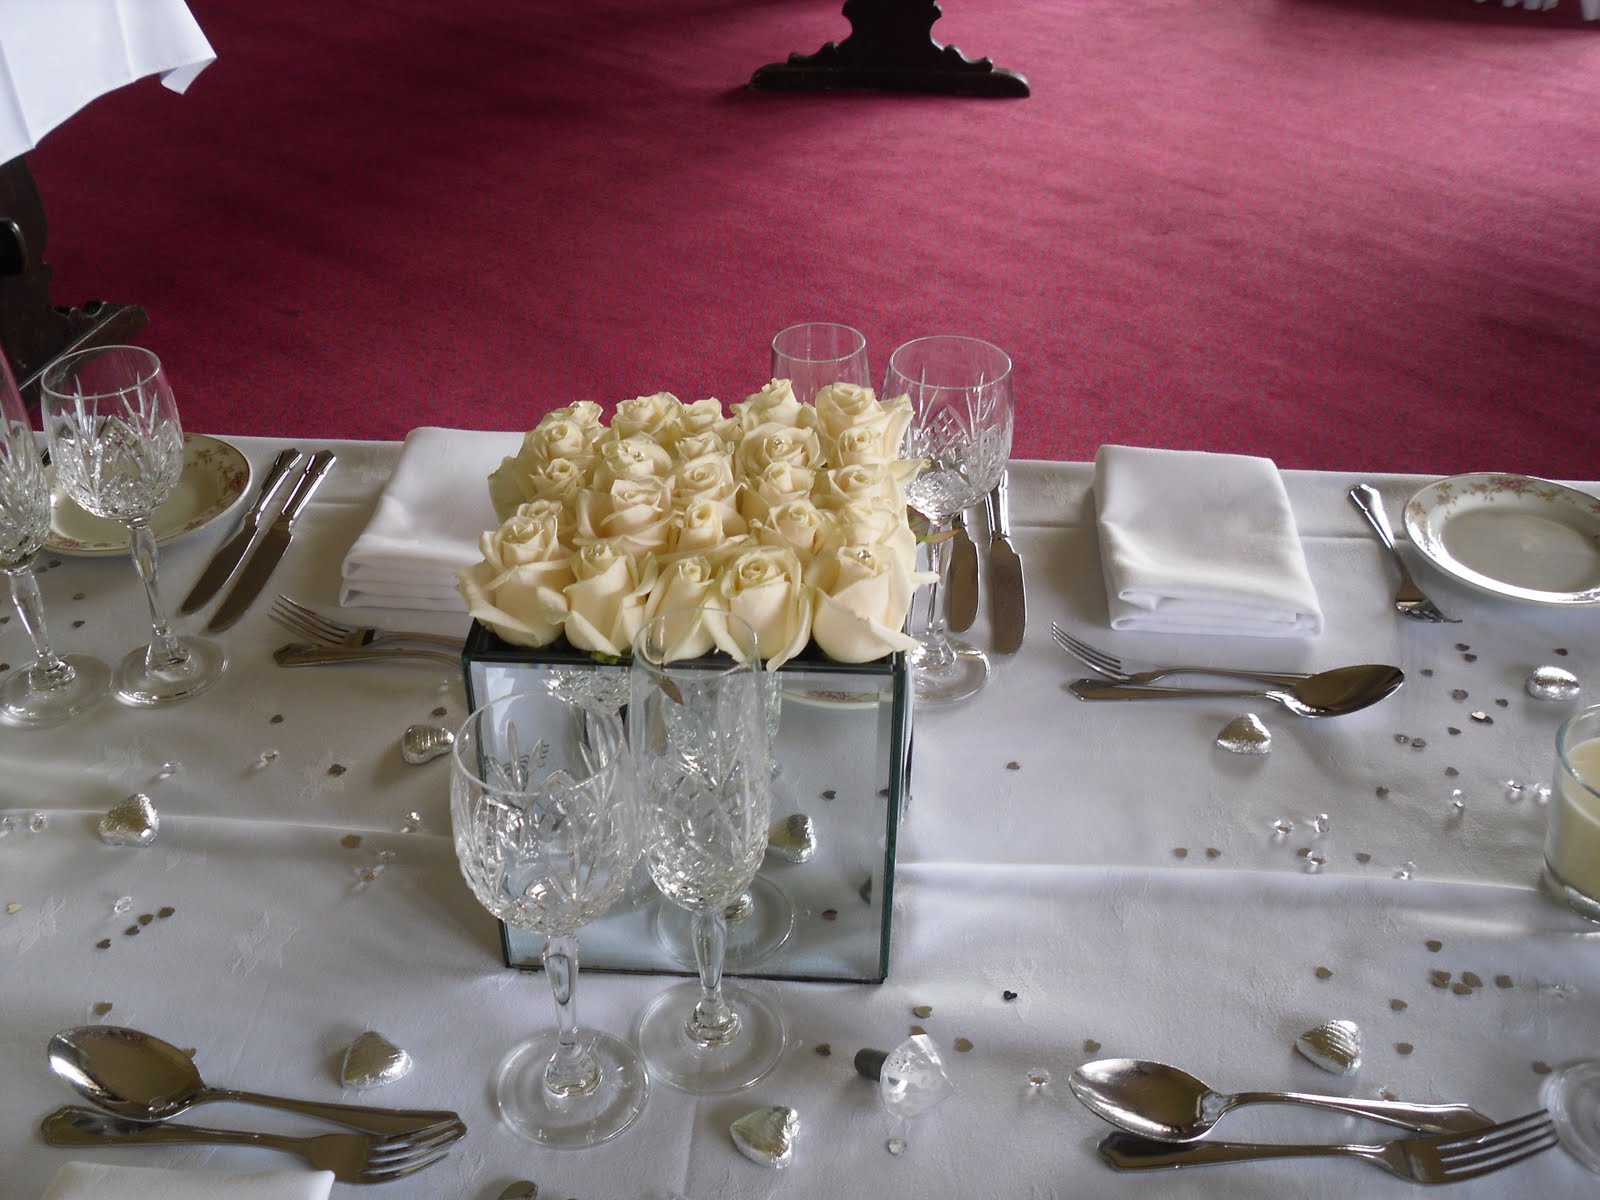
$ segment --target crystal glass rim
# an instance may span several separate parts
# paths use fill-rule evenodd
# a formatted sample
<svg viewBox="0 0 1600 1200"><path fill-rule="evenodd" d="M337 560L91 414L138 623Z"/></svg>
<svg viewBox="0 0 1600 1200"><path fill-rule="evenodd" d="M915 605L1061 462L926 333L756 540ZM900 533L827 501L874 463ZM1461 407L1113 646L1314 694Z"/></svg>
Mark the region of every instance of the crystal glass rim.
<svg viewBox="0 0 1600 1200"><path fill-rule="evenodd" d="M75 351L58 358L45 372L40 380L41 389L50 396L63 399L88 398L119 395L142 388L153 382L162 370L161 361L155 353L144 347L131 345L111 345ZM63 377L70 365L118 352L130 352L133 356L145 359L147 368L135 379L122 386L103 391L91 392L62 392L51 383Z"/></svg>
<svg viewBox="0 0 1600 1200"><path fill-rule="evenodd" d="M1559 727L1556 737L1557 760L1560 771L1570 778L1591 795L1600 797L1600 781L1591 781L1574 769L1569 760L1569 752L1572 746L1600 738L1600 704L1573 713ZM1588 719L1597 726L1582 738L1572 738L1571 735L1577 724Z"/></svg>
<svg viewBox="0 0 1600 1200"><path fill-rule="evenodd" d="M485 780L475 766L469 766L465 757L470 747L475 758L478 739L472 732L475 722L491 708L532 697L550 698L574 708L610 725L615 736L610 746L595 745L596 762L589 774L576 782L581 785L619 765L625 751L626 732L619 717L601 708L564 698L551 687L543 686L513 692L491 699L472 711L461 723L451 750L452 771L486 793L496 795L523 794Z"/></svg>
<svg viewBox="0 0 1600 1200"><path fill-rule="evenodd" d="M800 322L785 328L774 335L771 341L771 349L798 363L819 364L845 361L866 348L866 337L858 330L853 327L839 323L827 322ZM853 336L857 344L852 348L839 353L820 357L805 356L780 349L778 343L785 335L802 328L824 328L838 330Z"/></svg>
<svg viewBox="0 0 1600 1200"><path fill-rule="evenodd" d="M704 605L665 610L650 618L641 625L632 642L632 660L652 672L661 673L674 668L697 671L703 677L727 676L739 671L750 669L751 664L727 654L718 647L707 654L728 658L726 665L711 665L704 662L706 656L658 661L644 652L647 631L670 618L680 618L687 614L714 611L726 622L741 627L745 632L745 638L756 651L756 669L760 670L760 649L758 636L748 621L734 613L711 606Z"/></svg>
<svg viewBox="0 0 1600 1200"><path fill-rule="evenodd" d="M1009 354L999 347L985 340L965 335L945 334L936 334L917 338L901 344L890 354L886 368L886 380L890 374L909 380L913 378L898 368L897 363L902 353L931 342L963 343L974 347L978 347L997 355L1004 364L1004 369L992 378L985 378L983 386L988 387L1006 381L1012 373L1013 363ZM917 384L924 389L943 391L970 391L974 384L943 384L929 382Z"/></svg>

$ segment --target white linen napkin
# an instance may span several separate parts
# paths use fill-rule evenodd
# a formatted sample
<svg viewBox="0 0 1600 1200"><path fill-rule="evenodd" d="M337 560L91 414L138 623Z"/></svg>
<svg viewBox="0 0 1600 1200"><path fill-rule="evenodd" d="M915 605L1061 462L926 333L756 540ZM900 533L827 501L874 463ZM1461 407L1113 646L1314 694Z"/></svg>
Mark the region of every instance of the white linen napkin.
<svg viewBox="0 0 1600 1200"><path fill-rule="evenodd" d="M154 1167L77 1162L64 1163L40 1200L328 1200L334 1179L332 1171L287 1170L253 1173L201 1170L178 1170Z"/></svg>
<svg viewBox="0 0 1600 1200"><path fill-rule="evenodd" d="M1259 636L1315 636L1323 629L1323 616L1310 576L1284 485L1273 461L1259 457L1104 445L1097 454L1094 488L1102 559L1112 629L1136 631Z"/></svg>
<svg viewBox="0 0 1600 1200"><path fill-rule="evenodd" d="M395 471L381 493L374 514L342 562L340 604L346 607L375 607L465 612L467 607L455 587L455 572L478 560L480 534L499 526L488 493L488 476L521 446L519 434L422 427L408 433Z"/></svg>

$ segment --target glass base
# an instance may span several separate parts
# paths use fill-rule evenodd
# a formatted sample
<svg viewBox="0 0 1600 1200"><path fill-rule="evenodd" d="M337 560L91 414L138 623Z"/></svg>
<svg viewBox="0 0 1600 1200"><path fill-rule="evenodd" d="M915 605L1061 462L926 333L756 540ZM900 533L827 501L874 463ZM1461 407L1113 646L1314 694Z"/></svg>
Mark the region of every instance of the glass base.
<svg viewBox="0 0 1600 1200"><path fill-rule="evenodd" d="M1549 1113L1560 1143L1571 1155L1591 1171L1600 1173L1600 1061L1590 1060L1570 1065L1550 1075L1541 1090L1541 1102Z"/></svg>
<svg viewBox="0 0 1600 1200"><path fill-rule="evenodd" d="M768 958L786 943L795 926L795 908L786 893L777 885L758 875L748 890L751 902L748 914L741 918L729 919L726 929L725 970L741 971L750 969ZM657 906L652 925L658 943L678 962L692 969L696 967L694 945L694 916L689 910L663 899Z"/></svg>
<svg viewBox="0 0 1600 1200"><path fill-rule="evenodd" d="M706 1094L737 1091L755 1084L776 1066L786 1046L783 1019L775 1007L750 990L724 984L723 997L741 1019L738 1035L724 1046L707 1047L690 1037L687 1024L703 992L698 980L674 986L661 994L643 1011L636 1026L636 1039L652 1078L687 1093Z"/></svg>
<svg viewBox="0 0 1600 1200"><path fill-rule="evenodd" d="M36 666L18 667L0 686L0 723L27 728L41 728L62 723L99 703L106 695L110 684L111 670L99 659L84 655L65 655L62 660L72 669L71 679L49 687L42 682L43 672Z"/></svg>
<svg viewBox="0 0 1600 1200"><path fill-rule="evenodd" d="M630 1045L605 1033L582 1031L578 1035L598 1064L600 1077L596 1087L588 1094L560 1097L545 1089L545 1070L555 1052L559 1032L552 1028L515 1047L498 1067L494 1094L503 1121L512 1130L538 1144L554 1148L581 1148L600 1144L620 1134L643 1111L650 1087L644 1064Z"/></svg>
<svg viewBox="0 0 1600 1200"><path fill-rule="evenodd" d="M186 660L171 671L150 670L147 646L129 653L118 666L115 681L117 698L125 704L148 707L177 703L201 694L219 680L226 664L225 655L220 645L207 639L190 637L176 639L186 652Z"/></svg>
<svg viewBox="0 0 1600 1200"><path fill-rule="evenodd" d="M1600 900L1587 894L1564 880L1550 865L1547 859L1542 877L1545 888L1558 900L1581 915L1591 920L1600 921Z"/></svg>
<svg viewBox="0 0 1600 1200"><path fill-rule="evenodd" d="M978 648L958 639L948 639L948 645L954 656L947 664L936 667L916 667L913 673L914 694L918 702L931 704L950 703L970 698L985 686L990 672L988 657Z"/></svg>

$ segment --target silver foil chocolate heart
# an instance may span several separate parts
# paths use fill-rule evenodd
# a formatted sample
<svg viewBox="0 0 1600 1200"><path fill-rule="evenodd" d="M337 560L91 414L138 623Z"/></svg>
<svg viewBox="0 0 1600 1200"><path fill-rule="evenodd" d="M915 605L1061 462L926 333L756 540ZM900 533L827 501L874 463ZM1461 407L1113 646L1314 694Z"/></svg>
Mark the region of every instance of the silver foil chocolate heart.
<svg viewBox="0 0 1600 1200"><path fill-rule="evenodd" d="M1577 698L1581 691L1581 683L1577 677L1565 669L1553 666L1539 666L1528 677L1524 685L1529 695L1542 700L1565 701Z"/></svg>
<svg viewBox="0 0 1600 1200"><path fill-rule="evenodd" d="M413 765L424 764L449 752L454 743L454 734L446 728L428 725L414 724L405 730L401 740L401 751L404 761Z"/></svg>
<svg viewBox="0 0 1600 1200"><path fill-rule="evenodd" d="M770 1106L751 1111L735 1120L730 1127L732 1140L741 1153L756 1163L780 1170L792 1161L795 1141L799 1132L799 1116L794 1110L783 1106Z"/></svg>
<svg viewBox="0 0 1600 1200"><path fill-rule="evenodd" d="M1307 1059L1323 1069L1335 1074L1350 1074L1359 1068L1361 1061L1361 1034L1358 1026L1349 1020L1335 1019L1324 1023L1303 1033L1296 1039L1295 1047Z"/></svg>
<svg viewBox="0 0 1600 1200"><path fill-rule="evenodd" d="M159 813L149 797L141 793L135 793L111 808L100 820L98 829L101 840L112 845L145 846L155 841L159 828Z"/></svg>
<svg viewBox="0 0 1600 1200"><path fill-rule="evenodd" d="M776 821L769 827L767 851L786 861L797 864L808 862L814 855L817 848L817 841L812 821L806 814L796 813Z"/></svg>
<svg viewBox="0 0 1600 1200"><path fill-rule="evenodd" d="M374 1088L402 1078L411 1069L412 1060L406 1052L375 1031L368 1030L359 1035L346 1050L341 1065L341 1082L346 1086L364 1090Z"/></svg>
<svg viewBox="0 0 1600 1200"><path fill-rule="evenodd" d="M1221 748L1235 754L1259 756L1269 754L1271 747L1271 734L1262 721L1253 713L1246 713L1229 722L1216 737L1216 744Z"/></svg>

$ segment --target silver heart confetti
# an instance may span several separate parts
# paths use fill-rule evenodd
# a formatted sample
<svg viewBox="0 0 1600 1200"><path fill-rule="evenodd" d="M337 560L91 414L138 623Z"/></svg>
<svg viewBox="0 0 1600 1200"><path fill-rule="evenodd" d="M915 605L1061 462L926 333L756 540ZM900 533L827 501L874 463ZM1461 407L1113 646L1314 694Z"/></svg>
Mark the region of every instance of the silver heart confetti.
<svg viewBox="0 0 1600 1200"><path fill-rule="evenodd" d="M807 862L815 855L817 842L812 821L806 814L794 813L773 823L769 828L767 851L786 861L798 864Z"/></svg>
<svg viewBox="0 0 1600 1200"><path fill-rule="evenodd" d="M1536 699L1562 701L1575 699L1581 693L1581 683L1575 675L1565 669L1553 666L1540 666L1529 675L1525 684L1528 694Z"/></svg>
<svg viewBox="0 0 1600 1200"><path fill-rule="evenodd" d="M155 840L159 827L159 815L155 806L148 796L136 792L111 808L100 820L98 829L101 840L112 845L147 846Z"/></svg>
<svg viewBox="0 0 1600 1200"><path fill-rule="evenodd" d="M1335 1074L1350 1074L1359 1068L1361 1060L1361 1037L1359 1027L1349 1020L1335 1019L1302 1033L1296 1040L1295 1047L1307 1059L1323 1069Z"/></svg>
<svg viewBox="0 0 1600 1200"><path fill-rule="evenodd" d="M404 761L413 765L420 765L433 760L449 752L454 743L454 734L446 728L428 725L414 724L405 730L401 740L401 751Z"/></svg>
<svg viewBox="0 0 1600 1200"><path fill-rule="evenodd" d="M1219 747L1232 753L1244 755L1267 755L1271 748L1271 734L1262 721L1253 713L1246 713L1229 722L1219 733L1215 740Z"/></svg>
<svg viewBox="0 0 1600 1200"><path fill-rule="evenodd" d="M341 1082L346 1086L366 1090L400 1079L411 1070L412 1060L406 1052L375 1031L368 1030L359 1035L346 1050L341 1067Z"/></svg>
<svg viewBox="0 0 1600 1200"><path fill-rule="evenodd" d="M738 1150L753 1162L780 1170L792 1161L795 1141L799 1132L799 1116L793 1109L783 1106L770 1106L751 1111L735 1120L730 1127L731 1138Z"/></svg>

